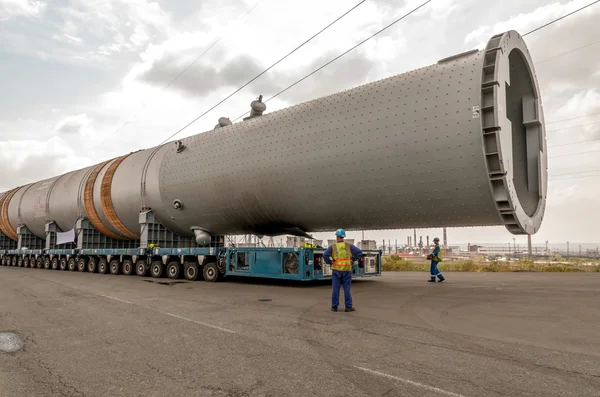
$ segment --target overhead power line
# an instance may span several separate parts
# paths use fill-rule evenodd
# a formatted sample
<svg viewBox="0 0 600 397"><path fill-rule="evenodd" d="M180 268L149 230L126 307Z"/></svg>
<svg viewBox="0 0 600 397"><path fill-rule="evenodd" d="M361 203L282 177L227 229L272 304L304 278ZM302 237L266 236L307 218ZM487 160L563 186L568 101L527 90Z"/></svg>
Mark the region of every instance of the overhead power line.
<svg viewBox="0 0 600 397"><path fill-rule="evenodd" d="M252 82L261 76L286 58L309 42L324 31L337 22L352 11L365 2L367 0L362 0L357 4L325 27L311 37L286 55L273 64L239 88L229 95L212 107L190 122L185 126L174 133L162 142L160 143L162 144L166 142L194 123L202 117L211 111Z"/></svg>
<svg viewBox="0 0 600 397"><path fill-rule="evenodd" d="M596 138L594 139L584 140L572 142L560 144L548 146L548 148L556 147L565 146L582 143L590 142L595 141L599 141L600 139L600 138Z"/></svg>
<svg viewBox="0 0 600 397"><path fill-rule="evenodd" d="M558 155L549 156L549 158L561 157L565 157L570 156L579 155L591 153L600 152L600 149L596 150L593 150L581 152L564 154Z"/></svg>
<svg viewBox="0 0 600 397"><path fill-rule="evenodd" d="M600 120L599 122L595 122L586 124L573 126L556 129L550 130L547 131L547 133L558 131L560 131L574 128L583 127L587 126L600 124Z"/></svg>
<svg viewBox="0 0 600 397"><path fill-rule="evenodd" d="M366 42L367 41L386 30L390 27L404 19L412 14L430 2L432 0L428 0L423 3L419 6L405 14L372 35L367 38L336 57L313 71L294 83L282 90L265 101L265 103L278 96L314 74L345 55ZM245 112L245 113L236 118L234 121L238 120L242 117L249 112Z"/></svg>
<svg viewBox="0 0 600 397"><path fill-rule="evenodd" d="M578 175L581 174L593 172L600 172L600 169L596 169L598 170L589 170L585 171L571 172L560 174L556 174L550 175L551 177L562 176Z"/></svg>
<svg viewBox="0 0 600 397"><path fill-rule="evenodd" d="M160 93L170 86L186 72L192 66L199 60L224 38L227 34L225 33L216 40L184 69L167 84L161 88L158 94L150 101L142 105L142 109L143 108L156 99ZM257 6L261 4L265 0L259 0L244 14L237 19L238 22L246 18ZM114 133L116 133L128 123L131 119L127 119L124 123L120 125ZM229 26L229 22L226 26Z"/></svg>
<svg viewBox="0 0 600 397"><path fill-rule="evenodd" d="M561 181L566 180L583 178L596 177L600 177L600 174L595 174L597 175L587 175L573 176L561 178L557 178L549 179L549 181Z"/></svg>
<svg viewBox="0 0 600 397"><path fill-rule="evenodd" d="M541 61L536 62L536 66L543 63L568 54L572 53L581 49L589 47L594 45L600 43L600 40L599 40L592 43L579 47L570 50L553 56L545 59Z"/></svg>
<svg viewBox="0 0 600 397"><path fill-rule="evenodd" d="M597 0L572 12L556 19L549 22L535 29L524 34L523 37L540 30L546 27L570 16L591 6L595 4L600 2L600 0Z"/></svg>
<svg viewBox="0 0 600 397"><path fill-rule="evenodd" d="M589 117L597 115L600 115L600 111L599 113L595 113L586 115L579 116L571 118L563 119L545 123L546 125L558 123L560 122L573 120L581 118Z"/></svg>

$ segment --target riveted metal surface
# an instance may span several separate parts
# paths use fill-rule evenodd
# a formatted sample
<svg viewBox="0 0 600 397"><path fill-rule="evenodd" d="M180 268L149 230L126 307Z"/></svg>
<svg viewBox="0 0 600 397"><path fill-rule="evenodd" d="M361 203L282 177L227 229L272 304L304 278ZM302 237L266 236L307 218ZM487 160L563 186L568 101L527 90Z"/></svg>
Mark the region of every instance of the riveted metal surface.
<svg viewBox="0 0 600 397"><path fill-rule="evenodd" d="M111 226L124 236L131 239L135 239L139 238L139 235L127 229L123 224L116 213L114 207L113 207L112 192L113 177L117 169L123 161L125 159L129 156L129 154L120 157L111 163L102 179L100 191L101 203L103 211Z"/></svg>
<svg viewBox="0 0 600 397"><path fill-rule="evenodd" d="M337 228L390 228L420 226L498 224L499 218L490 192L482 149L480 122L472 117L472 106L480 103L482 52L451 61L416 70L276 112L242 123L184 139L187 150L181 153L168 152L161 170L161 192L164 208L168 208L169 227L189 228L193 224L207 229L231 233L244 230L276 234L278 227L296 226L309 231L330 230ZM185 206L183 211L171 210L168 205L176 198L180 198Z"/></svg>

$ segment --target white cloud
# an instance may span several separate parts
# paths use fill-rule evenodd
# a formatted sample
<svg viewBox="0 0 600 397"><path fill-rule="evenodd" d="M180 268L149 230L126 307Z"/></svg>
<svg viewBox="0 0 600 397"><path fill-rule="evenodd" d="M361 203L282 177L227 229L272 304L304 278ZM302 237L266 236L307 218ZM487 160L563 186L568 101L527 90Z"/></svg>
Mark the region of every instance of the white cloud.
<svg viewBox="0 0 600 397"><path fill-rule="evenodd" d="M2 0L0 3L0 21L4 21L21 16L31 18L36 18L40 16L46 8L47 4L41 1L33 0Z"/></svg>

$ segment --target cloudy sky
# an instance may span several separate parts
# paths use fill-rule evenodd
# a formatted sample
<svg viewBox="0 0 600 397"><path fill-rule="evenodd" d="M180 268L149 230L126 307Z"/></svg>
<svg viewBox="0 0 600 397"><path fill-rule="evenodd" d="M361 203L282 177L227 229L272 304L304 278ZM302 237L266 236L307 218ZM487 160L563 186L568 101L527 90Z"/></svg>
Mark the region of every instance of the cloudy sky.
<svg viewBox="0 0 600 397"><path fill-rule="evenodd" d="M189 0L0 0L0 191L86 166L138 149L154 147L360 1L340 0L207 0L202 2ZM547 213L541 230L533 238L533 242L599 242L600 145L600 3L526 37L538 73L547 120L550 177ZM268 103L268 112L433 63L447 56L483 45L492 34L512 29L524 33L585 5L592 0L555 1L541 0L434 0L418 12ZM221 115L235 119L249 109L249 102L260 94L269 97L421 3L421 1L368 0L334 26L178 135L184 137L212 129ZM508 242L514 237L502 227L449 229L449 241L465 243ZM406 240L409 231L367 231L365 238ZM220 40L171 85L171 81L217 40ZM441 230L419 230L418 235L441 235Z"/></svg>

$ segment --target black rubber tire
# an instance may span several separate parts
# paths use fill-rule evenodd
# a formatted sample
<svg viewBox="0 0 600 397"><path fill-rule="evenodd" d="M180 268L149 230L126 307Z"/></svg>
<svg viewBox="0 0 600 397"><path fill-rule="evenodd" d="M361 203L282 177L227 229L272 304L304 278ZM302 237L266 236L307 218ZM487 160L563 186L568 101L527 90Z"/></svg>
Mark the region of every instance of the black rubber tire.
<svg viewBox="0 0 600 397"><path fill-rule="evenodd" d="M160 278L163 276L164 270L164 265L159 261L153 261L151 265L150 270L151 276L154 278Z"/></svg>
<svg viewBox="0 0 600 397"><path fill-rule="evenodd" d="M44 261L42 257L38 257L36 260L36 266L38 269L42 269L44 265Z"/></svg>
<svg viewBox="0 0 600 397"><path fill-rule="evenodd" d="M51 263L49 257L45 257L44 260L44 269L47 270L51 268Z"/></svg>
<svg viewBox="0 0 600 397"><path fill-rule="evenodd" d="M200 273L198 263L193 262L189 262L185 264L184 271L184 276L186 280L193 281L197 280Z"/></svg>
<svg viewBox="0 0 600 397"><path fill-rule="evenodd" d="M167 264L166 272L169 279L179 279L181 276L182 270L181 272L181 267L182 267L180 263L175 261L173 261Z"/></svg>
<svg viewBox="0 0 600 397"><path fill-rule="evenodd" d="M64 257L60 259L59 264L59 269L62 271L66 271L67 267L68 267L68 263L66 258Z"/></svg>
<svg viewBox="0 0 600 397"><path fill-rule="evenodd" d="M98 264L98 273L103 274L107 274L109 266L108 265L107 259L102 257L102 258L99 259Z"/></svg>
<svg viewBox="0 0 600 397"><path fill-rule="evenodd" d="M55 257L54 257L51 262L52 266L52 270L58 270L59 268L59 258Z"/></svg>
<svg viewBox="0 0 600 397"><path fill-rule="evenodd" d="M90 262L94 261L94 258L92 257L88 258L90 259L82 258L84 260L81 260L77 261L77 268L76 270L80 272L85 272L87 269L90 263Z"/></svg>
<svg viewBox="0 0 600 397"><path fill-rule="evenodd" d="M88 262L86 268L87 266L87 272L92 273L96 273L98 270L98 265L99 259L95 257L91 257Z"/></svg>
<svg viewBox="0 0 600 397"><path fill-rule="evenodd" d="M148 272L148 268L147 264L145 260L138 260L136 263L136 275L140 277L144 277L146 276Z"/></svg>
<svg viewBox="0 0 600 397"><path fill-rule="evenodd" d="M115 259L113 259L112 261L111 259L109 266L109 270L112 275L118 275L120 272L121 268L121 264L119 260Z"/></svg>
<svg viewBox="0 0 600 397"><path fill-rule="evenodd" d="M132 260L128 259L126 259L123 261L122 268L122 272L123 274L128 276L134 273L134 266Z"/></svg>
<svg viewBox="0 0 600 397"><path fill-rule="evenodd" d="M29 257L25 257L23 260L23 265L25 268L29 268L30 266L30 259Z"/></svg>
<svg viewBox="0 0 600 397"><path fill-rule="evenodd" d="M76 270L81 262L84 262L82 263L86 264L86 259L83 257L78 259L72 258L70 258L68 262L68 270L72 272L76 271Z"/></svg>
<svg viewBox="0 0 600 397"><path fill-rule="evenodd" d="M210 282L216 282L219 278L219 272L217 266L217 264L213 262L214 263L209 263L204 266L203 271L203 276L205 281Z"/></svg>

